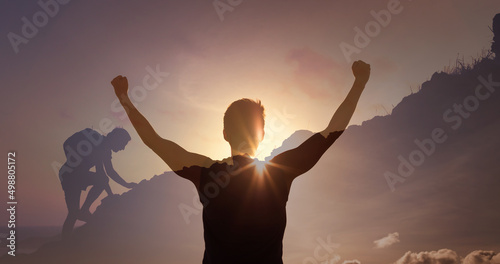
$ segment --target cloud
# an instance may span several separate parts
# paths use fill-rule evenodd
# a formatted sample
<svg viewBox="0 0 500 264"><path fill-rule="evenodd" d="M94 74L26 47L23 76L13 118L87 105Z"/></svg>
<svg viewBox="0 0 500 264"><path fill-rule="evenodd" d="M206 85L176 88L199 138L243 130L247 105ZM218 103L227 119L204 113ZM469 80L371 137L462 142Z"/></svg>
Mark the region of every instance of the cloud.
<svg viewBox="0 0 500 264"><path fill-rule="evenodd" d="M347 260L342 263L343 264L360 264L362 263L358 260L356 259L354 260Z"/></svg>
<svg viewBox="0 0 500 264"><path fill-rule="evenodd" d="M397 261L396 260L395 264L461 264L460 258L455 251L447 249L439 249L441 250L427 252L427 251L416 253L409 251L402 257Z"/></svg>
<svg viewBox="0 0 500 264"><path fill-rule="evenodd" d="M399 233L397 232L393 232L395 233L388 234L387 236L373 242L375 244L375 248L385 248L390 246L401 241L399 239Z"/></svg>
<svg viewBox="0 0 500 264"><path fill-rule="evenodd" d="M410 251L397 261L393 264L500 264L500 253L495 253L494 251L476 250L470 253L461 261L461 259L455 251L448 249L439 249L441 250L426 252L414 253Z"/></svg>
<svg viewBox="0 0 500 264"><path fill-rule="evenodd" d="M342 84L344 79L345 69L341 68L332 58L320 54L309 48L303 48L299 49L293 49L288 52L285 61L290 64L297 66L293 74L293 80L300 90L308 95L312 98L323 98L331 94L334 89L335 83Z"/></svg>
<svg viewBox="0 0 500 264"><path fill-rule="evenodd" d="M467 255L463 260L463 264L500 264L500 253L496 253L493 251L475 250Z"/></svg>

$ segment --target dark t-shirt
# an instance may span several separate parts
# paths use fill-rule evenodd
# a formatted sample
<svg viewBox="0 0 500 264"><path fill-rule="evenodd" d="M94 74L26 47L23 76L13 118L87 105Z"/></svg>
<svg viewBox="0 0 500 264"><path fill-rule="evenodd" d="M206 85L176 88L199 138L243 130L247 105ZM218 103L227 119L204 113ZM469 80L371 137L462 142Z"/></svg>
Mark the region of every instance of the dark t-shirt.
<svg viewBox="0 0 500 264"><path fill-rule="evenodd" d="M302 174L312 168L323 154L343 132L333 132L325 139L319 132L311 137L298 147L280 154L272 159L269 163L263 163L245 156L234 156L232 165L225 163L216 163L208 168L194 166L175 172L180 176L193 181L197 187L201 202L204 206L203 213L203 218L205 249L203 264L248 263L282 263L282 243L286 222L286 205L291 184L294 178Z"/></svg>

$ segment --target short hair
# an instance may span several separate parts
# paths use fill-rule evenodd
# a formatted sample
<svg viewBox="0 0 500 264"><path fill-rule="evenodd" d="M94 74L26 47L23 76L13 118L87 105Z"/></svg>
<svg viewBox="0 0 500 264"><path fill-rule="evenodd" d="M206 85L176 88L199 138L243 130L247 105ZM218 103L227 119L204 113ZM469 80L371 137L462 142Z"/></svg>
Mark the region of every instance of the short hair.
<svg viewBox="0 0 500 264"><path fill-rule="evenodd" d="M256 117L262 121L262 127L264 127L265 121L265 110L260 100L253 100L244 98L233 102L230 104L226 111L224 115L223 123L226 134L237 135L241 135L246 131L251 131L255 126L254 122Z"/></svg>
<svg viewBox="0 0 500 264"><path fill-rule="evenodd" d="M129 134L125 129L120 127L115 127L111 132L107 134L107 138L111 139L112 141L116 141L118 140L122 142L127 142L131 140L131 138Z"/></svg>

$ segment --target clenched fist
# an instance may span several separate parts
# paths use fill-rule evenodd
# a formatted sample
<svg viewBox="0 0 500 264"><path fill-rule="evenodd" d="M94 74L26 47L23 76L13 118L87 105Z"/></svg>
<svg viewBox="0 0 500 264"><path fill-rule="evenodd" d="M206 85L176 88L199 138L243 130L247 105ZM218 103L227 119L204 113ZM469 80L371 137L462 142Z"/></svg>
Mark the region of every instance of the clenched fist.
<svg viewBox="0 0 500 264"><path fill-rule="evenodd" d="M124 95L126 96L128 91L128 81L126 77L124 76L119 75L112 80L111 83L113 86L116 94L118 98L122 98L123 94Z"/></svg>
<svg viewBox="0 0 500 264"><path fill-rule="evenodd" d="M353 62L352 69L353 73L356 79L357 80L362 82L366 84L370 76L370 65L360 60Z"/></svg>

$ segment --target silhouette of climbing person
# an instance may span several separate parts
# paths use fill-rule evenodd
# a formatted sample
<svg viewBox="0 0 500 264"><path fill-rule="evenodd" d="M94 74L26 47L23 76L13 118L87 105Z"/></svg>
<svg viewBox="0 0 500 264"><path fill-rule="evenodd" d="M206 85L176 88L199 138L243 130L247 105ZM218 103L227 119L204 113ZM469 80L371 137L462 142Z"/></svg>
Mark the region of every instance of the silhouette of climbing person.
<svg viewBox="0 0 500 264"><path fill-rule="evenodd" d="M113 195L109 182L108 176L121 185L127 188L133 188L137 183L127 183L114 169L111 161L112 157L112 151L117 152L124 149L131 138L127 131L122 128L114 128L106 137L96 131L89 128L87 128L72 135L64 142L63 147L67 160L60 170L59 175L62 187L64 191L68 214L63 225L62 234L62 239L67 239L71 234L77 219L87 222L91 216L90 209L91 205L100 195L105 189L108 196ZM80 207L80 196L82 191L86 190L88 186L92 186L81 208ZM95 172L90 170L95 166Z"/></svg>
<svg viewBox="0 0 500 264"><path fill-rule="evenodd" d="M229 105L225 113L223 134L231 149L231 157L221 161L215 161L205 156L187 151L177 144L158 135L150 124L132 103L127 94L128 88L127 78L120 75L111 81L116 94L143 142L157 154L178 175L193 182L198 191L200 202L204 205L202 217L204 230L205 250L203 258L203 264L220 263L282 263L282 244L286 223L286 205L290 188L293 180L313 167L324 153L344 131L352 116L370 75L370 65L357 60L352 66L355 81L346 98L337 110L324 130L312 136L296 148L278 154L268 162L262 162L251 158L256 152L257 147L264 137L264 108L259 101L244 99L238 100Z"/></svg>

